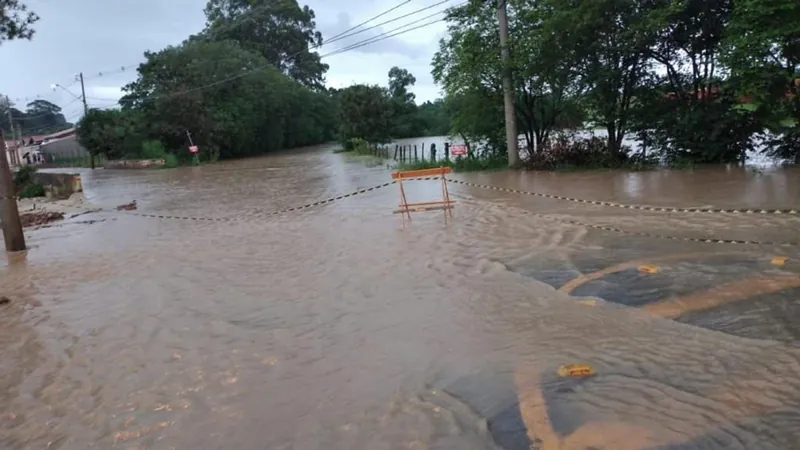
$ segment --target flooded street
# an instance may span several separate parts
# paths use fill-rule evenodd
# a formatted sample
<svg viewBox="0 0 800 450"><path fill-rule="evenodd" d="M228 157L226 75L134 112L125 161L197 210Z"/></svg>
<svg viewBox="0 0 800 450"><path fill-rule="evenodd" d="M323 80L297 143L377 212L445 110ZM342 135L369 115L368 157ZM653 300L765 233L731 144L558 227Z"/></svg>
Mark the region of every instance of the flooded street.
<svg viewBox="0 0 800 450"><path fill-rule="evenodd" d="M386 167L368 167L323 148L261 158L170 170L81 172L88 202L107 209L137 199L140 214L171 216L162 219L111 210L93 214L94 225L71 223L27 233L29 252L0 259L0 293L13 301L0 309L0 449L610 449L792 449L800 443L800 247L779 245L800 241L800 221L796 215L658 212L579 203L478 187L482 185L589 200L670 207L782 209L800 207L800 173L796 170L713 169L694 171L454 174L449 194L457 201L453 220L445 227L441 212L416 213L405 231L397 214L398 188L394 184L295 212L270 213L390 183ZM436 181L413 181L406 184L409 201L435 199L440 192ZM589 363L597 374L583 379L558 377L559 365ZM724 239L769 242L763 245L701 243L690 239Z"/></svg>

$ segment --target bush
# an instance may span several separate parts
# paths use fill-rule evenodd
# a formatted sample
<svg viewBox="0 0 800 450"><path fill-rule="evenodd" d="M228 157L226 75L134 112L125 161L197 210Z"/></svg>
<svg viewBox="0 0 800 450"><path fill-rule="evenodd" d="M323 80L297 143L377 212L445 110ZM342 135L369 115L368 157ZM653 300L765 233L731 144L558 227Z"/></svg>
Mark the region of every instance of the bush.
<svg viewBox="0 0 800 450"><path fill-rule="evenodd" d="M15 172L14 177L14 182L18 190L19 190L32 183L33 181L33 177L37 170L35 166L27 165L21 167Z"/></svg>
<svg viewBox="0 0 800 450"><path fill-rule="evenodd" d="M19 198L29 198L44 197L45 193L44 186L40 184L32 183L24 186L19 193Z"/></svg>
<svg viewBox="0 0 800 450"><path fill-rule="evenodd" d="M149 140L142 143L141 150L141 159L163 159L166 157L167 153L165 146L160 141L156 140Z"/></svg>
<svg viewBox="0 0 800 450"><path fill-rule="evenodd" d="M540 150L530 156L525 162L526 168L538 170L555 170L560 169L583 168L595 169L600 168L615 168L625 165L629 159L630 148L626 147L621 148L617 157L611 154L606 140L594 136L587 138L577 138L563 133L555 136L542 146Z"/></svg>

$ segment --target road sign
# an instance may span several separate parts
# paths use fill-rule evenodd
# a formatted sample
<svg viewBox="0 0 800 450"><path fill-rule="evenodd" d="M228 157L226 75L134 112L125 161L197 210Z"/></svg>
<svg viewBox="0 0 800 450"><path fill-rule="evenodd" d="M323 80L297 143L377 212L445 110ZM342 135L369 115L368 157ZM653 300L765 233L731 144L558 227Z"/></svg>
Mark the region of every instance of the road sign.
<svg viewBox="0 0 800 450"><path fill-rule="evenodd" d="M461 144L455 144L451 145L450 150L451 155L456 156L462 156L467 154L467 150L465 145Z"/></svg>
<svg viewBox="0 0 800 450"><path fill-rule="evenodd" d="M195 146L193 145L189 147L189 151L193 154L199 153L198 152L199 150L197 146Z"/></svg>

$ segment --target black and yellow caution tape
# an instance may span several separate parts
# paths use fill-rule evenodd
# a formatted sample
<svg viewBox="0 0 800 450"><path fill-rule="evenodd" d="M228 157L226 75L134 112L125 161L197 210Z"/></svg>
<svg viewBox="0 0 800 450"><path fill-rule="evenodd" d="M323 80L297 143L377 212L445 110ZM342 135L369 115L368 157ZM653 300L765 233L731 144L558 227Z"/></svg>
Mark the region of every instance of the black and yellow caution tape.
<svg viewBox="0 0 800 450"><path fill-rule="evenodd" d="M332 203L336 201L384 188L396 183L396 181L391 181L382 184L333 197L298 206L272 211L264 214L264 216L274 216L290 212L303 210ZM182 216L159 214L152 214L129 211L114 211L129 215L141 217L174 220L196 221L217 222L230 222L245 221L248 219L241 217L222 217L218 218L206 217Z"/></svg>
<svg viewBox="0 0 800 450"><path fill-rule="evenodd" d="M763 209L741 208L728 209L714 208L689 208L667 207L660 207L644 205L635 205L618 203L606 201L589 200L556 195L533 192L522 190L486 185L448 178L448 182L492 190L515 193L549 199L569 201L575 203L612 207L625 209L655 212L682 213L705 213L769 215L796 215L800 214L800 210L796 209Z"/></svg>
<svg viewBox="0 0 800 450"><path fill-rule="evenodd" d="M590 224L570 219L565 219L538 213L534 213L524 209L513 207L523 214L531 215L558 222L586 228L621 234L676 241L681 241L714 244L728 244L783 247L781 246L800 246L800 242L785 242L729 239L707 238L682 237L624 230L617 228L602 225Z"/></svg>

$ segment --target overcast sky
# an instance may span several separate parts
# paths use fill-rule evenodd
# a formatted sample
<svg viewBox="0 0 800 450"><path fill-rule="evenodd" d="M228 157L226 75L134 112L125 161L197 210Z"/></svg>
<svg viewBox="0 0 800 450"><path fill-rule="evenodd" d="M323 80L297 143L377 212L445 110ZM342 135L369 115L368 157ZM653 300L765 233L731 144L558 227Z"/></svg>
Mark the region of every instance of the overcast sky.
<svg viewBox="0 0 800 450"><path fill-rule="evenodd" d="M110 107L120 95L120 87L136 78L136 65L143 61L143 51L158 50L170 44L178 44L189 35L200 31L206 21L202 10L207 0L74 0L68 3L61 0L21 0L42 18L35 26L36 32L32 41L15 41L3 43L0 49L4 63L0 78L0 93L7 94L19 109L37 97L60 105L68 120L73 121L81 116L82 106L75 96L59 88L51 89L51 85L58 84L80 96L80 85L75 82L76 73L83 72L89 106ZM386 86L388 70L395 65L409 70L418 80L413 90L419 103L437 98L440 90L434 85L430 72L430 61L446 28L444 22L439 23L348 52L322 59L331 66L326 76L328 86L342 87L355 83L377 83ZM307 4L315 11L317 28L327 38L404 2L400 0L300 0L301 6ZM371 31L326 45L318 51L323 54L417 20L461 1L455 0ZM413 0L407 4L367 25L382 22L437 3L442 0ZM439 15L416 23L410 27L429 22L443 16Z"/></svg>

